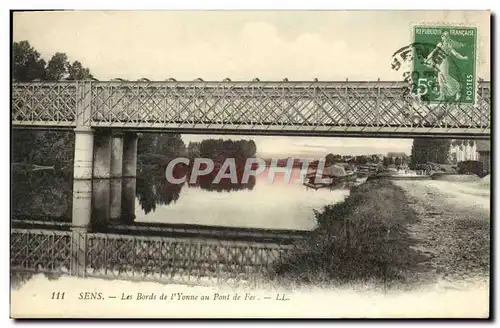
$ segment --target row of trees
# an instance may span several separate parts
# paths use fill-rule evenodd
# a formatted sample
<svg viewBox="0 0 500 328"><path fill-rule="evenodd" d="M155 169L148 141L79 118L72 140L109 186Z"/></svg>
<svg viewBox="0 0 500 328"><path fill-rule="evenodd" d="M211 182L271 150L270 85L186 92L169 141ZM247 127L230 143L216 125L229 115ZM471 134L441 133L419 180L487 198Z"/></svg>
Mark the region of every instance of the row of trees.
<svg viewBox="0 0 500 328"><path fill-rule="evenodd" d="M138 135L138 165L159 164L168 164L168 162L177 157L185 156L186 152L186 147L184 142L182 139L180 134L164 133L142 133Z"/></svg>
<svg viewBox="0 0 500 328"><path fill-rule="evenodd" d="M359 155L355 156L347 155L342 155L330 153L326 155L325 160L326 163L334 163L341 162L354 164L359 165L365 165L371 163L379 163L380 159L379 160L379 155L375 154L369 155Z"/></svg>
<svg viewBox="0 0 500 328"><path fill-rule="evenodd" d="M250 176L247 183L232 183L226 179L222 179L220 183L214 184L213 181L216 176L210 175L200 176L193 184L190 181L189 171L184 172L186 175L186 182L182 183L170 183L165 177L165 170L159 166L141 168L137 175L136 186L136 195L143 211L147 214L156 210L157 206L167 206L171 204L175 204L181 197L181 191L186 185L190 188L199 188L205 191L216 192L228 192L244 190L252 190L257 182L255 176Z"/></svg>
<svg viewBox="0 0 500 328"><path fill-rule="evenodd" d="M380 159L379 155L361 155L357 156L341 155L335 155L331 153L325 156L325 163L348 163L357 165L376 164L380 164ZM407 156L398 156L394 157L388 156L384 156L382 162L384 166L395 165L402 165L407 164L409 160Z"/></svg>
<svg viewBox="0 0 500 328"><path fill-rule="evenodd" d="M44 81L75 80L88 79L93 77L88 68L84 67L82 63L78 61L70 62L66 54L58 52L52 56L48 63L42 58L40 53L30 45L29 41L21 41L19 42L14 42L12 49L12 60L13 64L12 71L12 80L19 82L27 82L39 80Z"/></svg>
<svg viewBox="0 0 500 328"><path fill-rule="evenodd" d="M240 140L206 139L200 142L190 142L187 147L179 134L157 134L145 133L138 136L138 160L139 170L137 176L137 186L136 193L141 207L146 214L156 210L157 206L168 205L179 200L181 190L186 184L191 188L200 188L207 191L227 192L253 188L255 184L255 177L251 177L247 184L235 183L224 180L217 184L212 184L216 174L207 175L200 177L193 183L171 184L165 177L165 169L167 164L176 157L187 157L192 160L198 157L210 158L221 165L226 158L235 158L237 163L244 162L247 158L256 156L256 146L254 141ZM176 167L173 175L179 178L185 175L189 182L190 176L190 169L185 167Z"/></svg>
<svg viewBox="0 0 500 328"><path fill-rule="evenodd" d="M408 164L408 157L398 157L400 156L394 157L389 157L385 156L383 159L383 165L386 167L390 166L388 165L393 165L397 166L404 165Z"/></svg>
<svg viewBox="0 0 500 328"><path fill-rule="evenodd" d="M213 159L216 163L222 164L226 158L235 158L237 162L244 162L248 158L252 158L256 156L257 147L253 140L242 140L206 139L200 142L189 142L187 149L187 154L190 159L193 159L197 157L209 158Z"/></svg>
<svg viewBox="0 0 500 328"><path fill-rule="evenodd" d="M169 161L177 157L187 157L192 160L200 157L213 159L216 163L222 164L226 158L235 158L237 162L244 162L248 158L256 157L256 143L252 140L242 140L206 139L199 142L191 142L186 146L180 134L164 133L143 133L138 135L138 159L139 165L144 164L168 164Z"/></svg>
<svg viewBox="0 0 500 328"><path fill-rule="evenodd" d="M74 140L74 134L70 132L60 131L45 131L22 129L24 130L14 130L12 136L12 154L14 163L45 165L54 165L64 168L72 168ZM55 53L47 63L36 49L32 47L28 41L21 41L19 42L14 42L12 49L12 81L17 82L44 81L75 80L93 78L89 69L85 67L78 61L69 62L67 54L59 52Z"/></svg>

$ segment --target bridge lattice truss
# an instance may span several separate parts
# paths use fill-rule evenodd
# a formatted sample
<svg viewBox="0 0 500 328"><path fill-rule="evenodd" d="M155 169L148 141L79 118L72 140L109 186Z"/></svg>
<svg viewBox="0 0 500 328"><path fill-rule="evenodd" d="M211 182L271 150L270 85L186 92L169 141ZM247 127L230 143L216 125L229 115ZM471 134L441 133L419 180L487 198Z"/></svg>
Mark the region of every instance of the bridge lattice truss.
<svg viewBox="0 0 500 328"><path fill-rule="evenodd" d="M197 130L206 132L269 133L332 135L336 134L389 135L454 135L464 135L489 137L491 122L491 90L489 82L479 82L476 105L453 104L437 105L415 100L408 91L408 84L404 82L262 82L258 81L246 82L206 82L202 81L186 82L168 81L160 82L138 81L66 81L62 82L35 82L14 84L12 88L12 122L14 126L74 127L79 126L159 130L168 129L187 132Z"/></svg>

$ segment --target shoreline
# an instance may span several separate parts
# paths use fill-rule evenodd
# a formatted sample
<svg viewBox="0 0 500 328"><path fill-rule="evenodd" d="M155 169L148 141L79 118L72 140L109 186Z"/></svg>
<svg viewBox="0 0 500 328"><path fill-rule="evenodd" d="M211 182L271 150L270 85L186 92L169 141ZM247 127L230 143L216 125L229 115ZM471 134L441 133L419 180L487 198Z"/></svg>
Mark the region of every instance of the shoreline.
<svg viewBox="0 0 500 328"><path fill-rule="evenodd" d="M374 179L354 188L344 202L326 207L315 215L319 226L306 241L298 244L294 252L285 263L277 268L274 278L284 284L293 285L334 285L374 283L385 289L413 289L428 285L450 284L457 286L466 282L489 280L489 209L478 210L473 207L465 210L454 202L449 201L448 184L461 184L454 182L430 180L406 180ZM442 184L442 195L434 190L436 184ZM479 197L485 196L478 192Z"/></svg>

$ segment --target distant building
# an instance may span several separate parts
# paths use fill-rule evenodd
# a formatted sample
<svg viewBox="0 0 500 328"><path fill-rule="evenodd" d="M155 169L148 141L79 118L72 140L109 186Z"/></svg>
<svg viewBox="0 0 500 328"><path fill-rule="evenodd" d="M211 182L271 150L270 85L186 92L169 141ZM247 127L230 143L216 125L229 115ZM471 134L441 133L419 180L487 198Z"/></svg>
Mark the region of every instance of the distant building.
<svg viewBox="0 0 500 328"><path fill-rule="evenodd" d="M476 143L476 149L478 156L478 161L482 162L483 166L483 171L490 172L491 153L490 142L489 140L477 140Z"/></svg>
<svg viewBox="0 0 500 328"><path fill-rule="evenodd" d="M464 140L452 140L451 142L449 155L451 163L457 163L463 161L473 160L477 160L477 152L476 147L477 149L476 141Z"/></svg>

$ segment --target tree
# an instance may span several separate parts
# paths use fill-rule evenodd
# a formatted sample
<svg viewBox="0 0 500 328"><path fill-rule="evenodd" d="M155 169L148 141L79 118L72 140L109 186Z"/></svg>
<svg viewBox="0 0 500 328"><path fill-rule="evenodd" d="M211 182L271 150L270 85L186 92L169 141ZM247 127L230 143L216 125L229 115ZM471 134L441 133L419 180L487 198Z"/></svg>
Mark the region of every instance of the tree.
<svg viewBox="0 0 500 328"><path fill-rule="evenodd" d="M244 139L244 151L245 157L249 158L251 157L255 157L256 155L257 150L257 146L253 140L245 141Z"/></svg>
<svg viewBox="0 0 500 328"><path fill-rule="evenodd" d="M389 165L389 158L385 156L383 158L383 164L385 168L386 166L386 169Z"/></svg>
<svg viewBox="0 0 500 328"><path fill-rule="evenodd" d="M163 133L161 134L155 134L155 138L157 139L155 152L162 155L166 156L170 159L173 159L177 157L185 155L186 148L183 140L180 134L172 133Z"/></svg>
<svg viewBox="0 0 500 328"><path fill-rule="evenodd" d="M187 147L187 152L188 158L192 160L196 158L200 157L200 143L198 142L189 142L189 143Z"/></svg>
<svg viewBox="0 0 500 328"><path fill-rule="evenodd" d="M68 64L67 69L69 75L68 76L67 80L80 80L93 78L93 77L88 68L83 67L83 65L78 61L76 61L71 64Z"/></svg>
<svg viewBox="0 0 500 328"><path fill-rule="evenodd" d="M46 70L46 79L52 81L59 81L67 74L69 65L66 54L57 52L51 59L48 63Z"/></svg>
<svg viewBox="0 0 500 328"><path fill-rule="evenodd" d="M394 161L394 163L396 166L400 166L401 164L401 159L400 157L396 157Z"/></svg>
<svg viewBox="0 0 500 328"><path fill-rule="evenodd" d="M446 164L448 161L451 143L450 139L424 138L415 138L413 142L411 156L411 164L414 168L417 164L424 164L430 162L441 164Z"/></svg>
<svg viewBox="0 0 500 328"><path fill-rule="evenodd" d="M72 168L72 164L74 148L74 134L60 131L42 130L29 130L13 130L12 137L13 151L12 155L15 162L20 162L43 165L58 165ZM45 61L40 57L40 53L33 48L28 41L13 42L12 53L12 79L16 82L28 82L36 80L49 80L54 81L59 80L67 74L69 66L66 54L59 52L53 55L47 66ZM83 78L92 77L88 69L84 68L80 63L72 66L72 78Z"/></svg>
<svg viewBox="0 0 500 328"><path fill-rule="evenodd" d="M46 62L40 58L40 54L30 45L28 41L22 41L13 43L12 52L12 60L13 64L12 69L12 80L19 82L28 82L39 79L40 80L44 80L46 75L45 68Z"/></svg>
<svg viewBox="0 0 500 328"><path fill-rule="evenodd" d="M68 80L80 80L93 78L93 76L88 68L84 67L81 62L77 61L69 63L66 53L57 52L53 55L48 64L40 57L40 53L33 48L28 41L21 41L19 42L14 42L12 49L12 59L13 63L12 74L12 79L17 82L29 82L35 80L43 80L56 81L60 80L66 76Z"/></svg>
<svg viewBox="0 0 500 328"><path fill-rule="evenodd" d="M170 133L142 133L138 135L138 161L139 165L156 163L159 161L166 163L177 157L186 156L186 148L180 134Z"/></svg>
<svg viewBox="0 0 500 328"><path fill-rule="evenodd" d="M333 164L335 161L335 155L331 153L330 153L325 156L325 164Z"/></svg>
<svg viewBox="0 0 500 328"><path fill-rule="evenodd" d="M244 163L246 159L255 157L256 151L257 151L255 142L252 140L234 140L212 139L204 139L199 145L199 156L205 158L210 158L216 163L222 164L227 158L235 158L238 164L240 162ZM194 149L195 145L191 148Z"/></svg>
<svg viewBox="0 0 500 328"><path fill-rule="evenodd" d="M366 156L362 155L360 155L355 157L355 161L357 165L363 165L367 164L368 160Z"/></svg>

